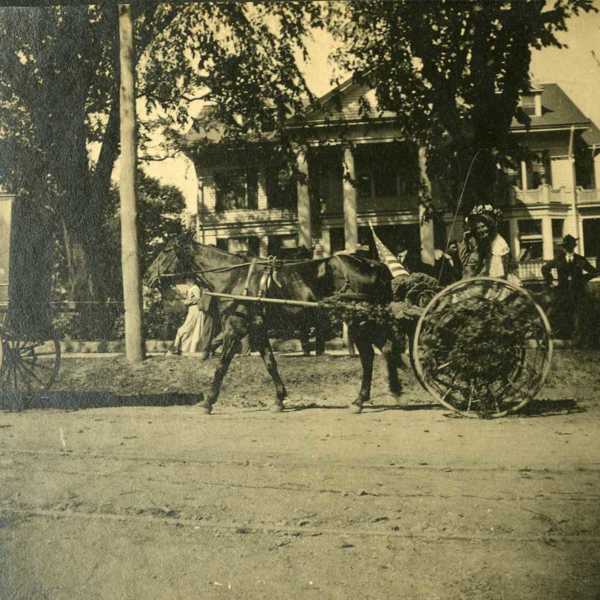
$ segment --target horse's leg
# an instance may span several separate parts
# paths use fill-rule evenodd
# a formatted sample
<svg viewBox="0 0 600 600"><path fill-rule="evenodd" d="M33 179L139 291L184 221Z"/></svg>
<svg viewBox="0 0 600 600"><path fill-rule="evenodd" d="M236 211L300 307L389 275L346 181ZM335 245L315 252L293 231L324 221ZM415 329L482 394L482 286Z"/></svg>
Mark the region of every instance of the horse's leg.
<svg viewBox="0 0 600 600"><path fill-rule="evenodd" d="M387 367L389 389L392 394L397 397L402 393L402 385L399 379L397 370L402 364L400 355L404 346L404 341L395 337L387 336L382 346L382 351Z"/></svg>
<svg viewBox="0 0 600 600"><path fill-rule="evenodd" d="M304 356L310 356L310 333L309 326L303 318L299 328L299 339L301 344L301 348Z"/></svg>
<svg viewBox="0 0 600 600"><path fill-rule="evenodd" d="M355 343L358 350L362 368L362 378L360 390L357 399L352 403L351 408L352 412L357 413L362 412L363 403L369 401L372 379L374 352L371 337L367 331L349 327L349 338Z"/></svg>
<svg viewBox="0 0 600 600"><path fill-rule="evenodd" d="M325 354L325 316L321 312L317 311L315 313L315 354L318 356Z"/></svg>
<svg viewBox="0 0 600 600"><path fill-rule="evenodd" d="M218 365L215 370L210 391L208 395L200 405L203 410L208 414L212 412L212 407L216 402L218 398L223 380L227 372L232 359L235 354L239 349L241 344L241 339L245 333L242 330L232 326L231 319L228 319L223 332L223 337L222 350Z"/></svg>
<svg viewBox="0 0 600 600"><path fill-rule="evenodd" d="M262 358L266 368L274 383L276 391L276 398L275 403L271 409L275 412L280 412L283 408L283 401L287 395L287 391L278 371L277 365L267 333L263 322L261 320L253 329L255 345Z"/></svg>

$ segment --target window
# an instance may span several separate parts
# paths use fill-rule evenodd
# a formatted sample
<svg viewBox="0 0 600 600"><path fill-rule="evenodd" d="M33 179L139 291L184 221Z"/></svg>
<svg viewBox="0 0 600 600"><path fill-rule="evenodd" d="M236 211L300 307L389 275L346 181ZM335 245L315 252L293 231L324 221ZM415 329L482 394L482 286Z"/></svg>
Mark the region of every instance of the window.
<svg viewBox="0 0 600 600"><path fill-rule="evenodd" d="M219 249L224 251L228 251L228 239L226 238L218 238L217 241L216 245Z"/></svg>
<svg viewBox="0 0 600 600"><path fill-rule="evenodd" d="M287 164L282 166L272 167L267 170L266 180L268 204L269 208L292 209L296 206L297 200L297 186L293 171Z"/></svg>
<svg viewBox="0 0 600 600"><path fill-rule="evenodd" d="M542 116L542 103L541 92L538 91L521 96L519 103L519 107L526 115L530 116Z"/></svg>
<svg viewBox="0 0 600 600"><path fill-rule="evenodd" d="M380 144L357 149L355 153L355 163L358 194L362 198L375 198L396 197L400 194L415 192L418 187L418 170L417 157L414 148L399 144Z"/></svg>
<svg viewBox="0 0 600 600"><path fill-rule="evenodd" d="M542 151L531 154L529 158L526 162L527 170L527 188L533 190L545 184L552 184L550 161L550 156L548 151Z"/></svg>
<svg viewBox="0 0 600 600"><path fill-rule="evenodd" d="M228 251L234 254L259 256L259 239L255 236L250 236L248 237L236 237L225 240L228 244Z"/></svg>
<svg viewBox="0 0 600 600"><path fill-rule="evenodd" d="M529 219L527 220L519 220L518 225L520 249L519 261L526 261L543 260L543 248L542 225L541 219Z"/></svg>
<svg viewBox="0 0 600 600"><path fill-rule="evenodd" d="M524 113L530 116L535 116L536 111L535 110L535 95L523 95L520 99L519 105Z"/></svg>
<svg viewBox="0 0 600 600"><path fill-rule="evenodd" d="M233 169L216 173L214 177L215 182L216 204L216 211L222 211L240 209L257 209L257 174L255 170L247 169Z"/></svg>
<svg viewBox="0 0 600 600"><path fill-rule="evenodd" d="M330 231L330 243L331 253L334 254L345 249L345 237L343 228L332 228Z"/></svg>
<svg viewBox="0 0 600 600"><path fill-rule="evenodd" d="M268 256L276 256L282 258L295 258L300 250L298 247L298 239L297 235L277 235L268 237Z"/></svg>
<svg viewBox="0 0 600 600"><path fill-rule="evenodd" d="M555 247L559 246L562 242L564 231L564 219L552 219L552 228L553 246Z"/></svg>
<svg viewBox="0 0 600 600"><path fill-rule="evenodd" d="M595 265L600 266L600 218L585 218L582 220L583 234L583 240L580 240L580 253L581 251L581 244L583 241L583 250L589 259L595 259ZM591 260L592 264L594 260Z"/></svg>

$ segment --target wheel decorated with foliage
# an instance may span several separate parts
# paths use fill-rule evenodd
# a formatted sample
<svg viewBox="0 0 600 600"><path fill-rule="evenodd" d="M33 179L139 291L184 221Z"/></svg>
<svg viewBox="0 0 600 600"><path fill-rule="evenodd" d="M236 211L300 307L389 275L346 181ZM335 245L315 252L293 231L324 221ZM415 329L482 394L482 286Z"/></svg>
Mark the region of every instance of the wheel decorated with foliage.
<svg viewBox="0 0 600 600"><path fill-rule="evenodd" d="M416 375L421 385L446 407L467 416L499 417L521 410L540 390L548 373L552 355L552 341L547 317L527 291L499 279L481 277L459 281L436 294L426 307L418 322L413 340L412 355Z"/></svg>
<svg viewBox="0 0 600 600"><path fill-rule="evenodd" d="M60 365L60 343L54 336L49 339L25 339L4 329L0 331L0 393L4 394L19 393L31 394L47 390L57 378Z"/></svg>

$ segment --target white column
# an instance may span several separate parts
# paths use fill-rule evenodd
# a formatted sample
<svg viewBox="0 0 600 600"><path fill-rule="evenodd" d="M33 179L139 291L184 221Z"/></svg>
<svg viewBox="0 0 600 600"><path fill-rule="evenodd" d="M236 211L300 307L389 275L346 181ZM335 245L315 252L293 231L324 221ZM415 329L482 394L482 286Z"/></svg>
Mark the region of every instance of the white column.
<svg viewBox="0 0 600 600"><path fill-rule="evenodd" d="M321 243L323 247L324 252L324 256L331 256L331 241L330 230L323 228L321 232Z"/></svg>
<svg viewBox="0 0 600 600"><path fill-rule="evenodd" d="M509 235L510 239L508 240L511 252L514 260L518 260L520 253L520 248L518 227L518 223L516 218L509 218Z"/></svg>
<svg viewBox="0 0 600 600"><path fill-rule="evenodd" d="M264 169L259 169L258 173L257 200L257 208L260 210L266 210L268 207L268 202L266 180L266 174Z"/></svg>
<svg viewBox="0 0 600 600"><path fill-rule="evenodd" d="M299 244L309 249L312 248L312 233L311 210L308 182L308 164L305 152L300 148L297 153L297 166L300 176L297 185L297 212L299 231Z"/></svg>
<svg viewBox="0 0 600 600"><path fill-rule="evenodd" d="M432 216L427 217L425 207L419 204L419 227L421 250L421 259L424 263L432 265L435 263L435 258L434 251L435 247L434 232L434 225Z"/></svg>
<svg viewBox="0 0 600 600"><path fill-rule="evenodd" d="M268 245L269 239L268 235L264 235L259 237L259 256L262 257L267 257L268 255Z"/></svg>
<svg viewBox="0 0 600 600"><path fill-rule="evenodd" d="M199 241L203 244L216 246L217 242L217 234L214 230L210 231L203 230Z"/></svg>
<svg viewBox="0 0 600 600"><path fill-rule="evenodd" d="M216 188L213 176L206 176L199 180L199 184L201 195L201 203L204 211L209 212L215 212L216 208Z"/></svg>
<svg viewBox="0 0 600 600"><path fill-rule="evenodd" d="M552 260L554 252L553 243L552 220L550 216L544 216L542 219L542 228L543 250L543 256L544 260Z"/></svg>
<svg viewBox="0 0 600 600"><path fill-rule="evenodd" d="M345 245L345 250L349 252L355 252L358 244L357 207L358 191L355 186L356 180L356 173L354 157L351 147L346 147L343 154L344 158L343 199L344 221Z"/></svg>
<svg viewBox="0 0 600 600"><path fill-rule="evenodd" d="M594 149L593 161L594 165L594 169L595 189L600 191L600 147Z"/></svg>
<svg viewBox="0 0 600 600"><path fill-rule="evenodd" d="M422 190L418 210L421 251L421 260L426 264L434 265L435 261L434 248L435 250L434 227L432 214L428 215L426 207L423 205L423 201L431 202L432 194L431 182L427 172L427 156L425 147L420 147L418 152L419 168Z"/></svg>
<svg viewBox="0 0 600 600"><path fill-rule="evenodd" d="M527 165L526 161L522 160L521 163L521 188L524 192L528 190L528 184Z"/></svg>

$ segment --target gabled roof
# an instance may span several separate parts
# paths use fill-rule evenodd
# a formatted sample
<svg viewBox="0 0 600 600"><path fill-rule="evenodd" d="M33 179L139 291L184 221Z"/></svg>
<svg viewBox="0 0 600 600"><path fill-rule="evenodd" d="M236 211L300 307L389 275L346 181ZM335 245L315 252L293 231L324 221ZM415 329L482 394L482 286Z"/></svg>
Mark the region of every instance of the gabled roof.
<svg viewBox="0 0 600 600"><path fill-rule="evenodd" d="M312 127L323 125L348 124L368 121L373 122L394 120L396 114L391 111L377 111L374 91L366 84L355 80L351 77L343 82L321 97L302 119L290 119L289 124L291 128L295 126ZM542 116L529 116L529 123L525 125L518 122L516 118L512 119L511 130L516 132L552 130L569 128L574 125L577 129L589 130L583 135L587 144L600 143L600 132L567 95L557 83L545 83L532 86L532 92L541 92ZM214 119L212 107L206 107L196 120L192 129L179 139L185 148L199 144L217 144L224 141L225 126ZM245 139L249 142L273 141L274 135L265 134L262 138ZM590 126L595 131L589 131Z"/></svg>
<svg viewBox="0 0 600 600"><path fill-rule="evenodd" d="M195 119L192 127L185 134L176 136L180 146L183 150L200 144L208 145L215 144L219 144L225 141L234 142L233 138L226 139L227 129L224 123L216 119L214 105L208 105L203 108ZM248 143L270 141L274 141L274 133L267 132L260 135L256 134L252 135L246 135L243 141Z"/></svg>
<svg viewBox="0 0 600 600"><path fill-rule="evenodd" d="M542 89L542 115L538 117L534 116L530 116L531 121L528 127L518 122L514 118L511 124L511 129L516 131L529 129L533 130L563 128L569 127L572 125L586 127L590 125L590 121L579 109L558 84L552 83L547 83L539 85Z"/></svg>
<svg viewBox="0 0 600 600"><path fill-rule="evenodd" d="M361 110L360 98L364 96L370 101L371 106L375 107L375 96L366 84L358 83L349 78L318 100L318 108L308 113L306 120L307 125L329 122L349 122L380 118L394 119L394 113L390 111L379 112L373 109L365 114ZM590 121L565 93L559 85L554 83L536 84L532 85L532 92L541 92L542 110L542 116L530 116L530 122L528 126L521 124L514 118L510 128L516 131L530 129L538 129L568 127L572 125L584 127L589 126Z"/></svg>
<svg viewBox="0 0 600 600"><path fill-rule="evenodd" d="M307 125L316 125L321 123L362 121L376 119L395 119L395 113L391 111L382 111L376 110L376 100L374 92L367 84L356 81L350 77L317 100L313 109L309 110L303 122ZM363 104L363 98L367 101L368 105Z"/></svg>

